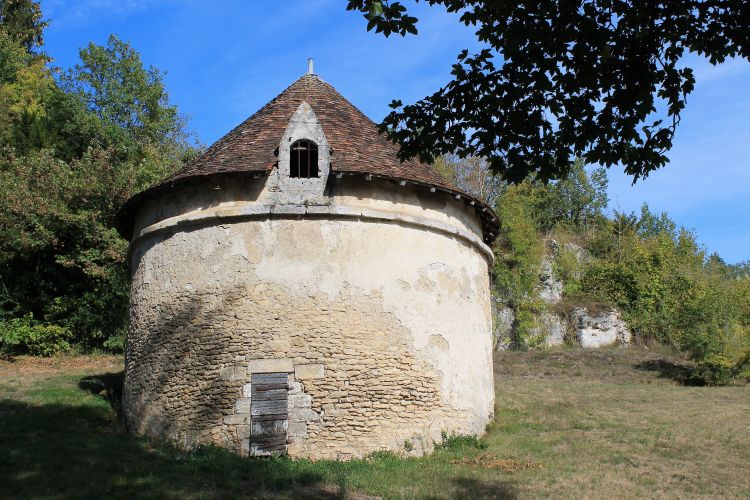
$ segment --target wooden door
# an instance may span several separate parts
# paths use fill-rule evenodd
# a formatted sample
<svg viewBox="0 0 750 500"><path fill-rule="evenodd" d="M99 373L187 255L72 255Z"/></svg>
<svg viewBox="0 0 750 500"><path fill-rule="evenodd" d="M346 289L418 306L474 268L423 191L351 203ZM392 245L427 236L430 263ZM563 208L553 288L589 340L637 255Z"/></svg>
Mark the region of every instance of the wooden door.
<svg viewBox="0 0 750 500"><path fill-rule="evenodd" d="M251 375L251 422L250 455L266 455L286 453L288 421L288 400L287 373L260 373Z"/></svg>

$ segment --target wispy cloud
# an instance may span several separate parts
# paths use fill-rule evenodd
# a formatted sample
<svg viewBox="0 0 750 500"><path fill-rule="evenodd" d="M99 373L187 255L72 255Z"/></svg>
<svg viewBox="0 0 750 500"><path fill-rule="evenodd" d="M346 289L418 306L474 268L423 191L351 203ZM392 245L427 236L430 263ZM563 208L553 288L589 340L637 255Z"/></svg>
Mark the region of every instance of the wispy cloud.
<svg viewBox="0 0 750 500"><path fill-rule="evenodd" d="M745 59L735 58L727 60L721 64L713 65L704 57L693 54L686 58L684 64L693 69L697 85L709 84L714 81L736 76L750 71L748 63Z"/></svg>
<svg viewBox="0 0 750 500"><path fill-rule="evenodd" d="M62 0L42 0L42 7L46 17L53 20L53 27L62 29L73 28L79 28L91 23L99 23L108 18L121 18L156 7L160 7L174 3L178 3L177 0L80 0L76 1Z"/></svg>

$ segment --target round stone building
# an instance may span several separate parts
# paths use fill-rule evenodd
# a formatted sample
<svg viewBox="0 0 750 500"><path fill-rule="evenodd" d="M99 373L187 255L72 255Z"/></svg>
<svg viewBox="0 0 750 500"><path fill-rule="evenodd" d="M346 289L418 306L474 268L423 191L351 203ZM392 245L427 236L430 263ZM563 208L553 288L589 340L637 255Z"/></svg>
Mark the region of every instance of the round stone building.
<svg viewBox="0 0 750 500"><path fill-rule="evenodd" d="M168 180L131 198L118 213L118 229L130 242L132 281L123 406L127 426L136 433L173 439L184 447L211 443L250 455L283 453L298 457L348 459L381 450L422 452L431 450L442 434L481 434L492 416L494 403L489 272L493 255L488 245L499 229L492 209L452 185L427 165L397 159L397 148L378 133L377 126L328 84L308 73Z"/></svg>

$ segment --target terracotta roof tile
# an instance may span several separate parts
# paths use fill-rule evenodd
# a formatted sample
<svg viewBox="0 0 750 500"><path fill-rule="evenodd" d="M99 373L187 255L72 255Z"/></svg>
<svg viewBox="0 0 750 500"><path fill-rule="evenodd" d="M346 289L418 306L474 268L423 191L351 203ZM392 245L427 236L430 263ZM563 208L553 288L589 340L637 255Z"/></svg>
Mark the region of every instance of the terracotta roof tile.
<svg viewBox="0 0 750 500"><path fill-rule="evenodd" d="M415 160L401 162L397 157L398 147L379 134L377 125L333 88L314 75L304 75L266 105L211 146L197 158L175 174L158 185L136 195L125 203L118 215L117 227L126 238L130 236L135 208L142 199L164 188L192 179L224 174L270 171L277 163L276 150L290 118L303 100L310 104L319 120L333 153L331 157L331 171L370 174L374 176L410 181L448 191L474 201L482 218L486 242L491 241L498 228L498 222L493 210L454 186L428 165Z"/></svg>

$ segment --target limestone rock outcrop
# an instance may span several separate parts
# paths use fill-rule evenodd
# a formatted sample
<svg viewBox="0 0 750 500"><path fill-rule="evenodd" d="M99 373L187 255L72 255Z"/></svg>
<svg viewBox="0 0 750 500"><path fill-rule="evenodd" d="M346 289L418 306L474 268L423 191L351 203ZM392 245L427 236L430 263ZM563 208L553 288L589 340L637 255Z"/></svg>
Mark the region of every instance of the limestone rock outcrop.
<svg viewBox="0 0 750 500"><path fill-rule="evenodd" d="M493 302L493 310L494 322L493 329L496 350L506 350L512 348L513 331L515 322L515 313L513 309L502 303L502 301L497 300Z"/></svg>
<svg viewBox="0 0 750 500"><path fill-rule="evenodd" d="M565 320L558 315L546 312L542 312L538 321L539 325L537 328L546 334L545 346L559 346L564 344L567 330L567 326Z"/></svg>
<svg viewBox="0 0 750 500"><path fill-rule="evenodd" d="M555 273L555 263L563 251L573 256L578 263L584 263L591 259L586 249L572 242L561 244L552 238L545 241L546 251L539 268L539 280L538 297L546 307L535 318L536 326L531 329L531 336L542 341L540 345L549 347L562 345L567 342L574 343L586 348L595 348L616 345L629 345L632 341L632 334L627 324L618 311L610 309L595 313L590 311L585 307L576 307L571 310L562 306L564 283ZM496 299L493 304L495 344L496 350L505 350L517 344L516 319L515 311L509 307L500 299Z"/></svg>
<svg viewBox="0 0 750 500"><path fill-rule="evenodd" d="M575 308L571 314L571 322L575 332L575 337L577 341L582 347L589 348L594 348L610 346L618 344L623 345L629 345L632 340L632 335L628 327L619 312L613 310L601 312L597 314L590 314L586 308Z"/></svg>

